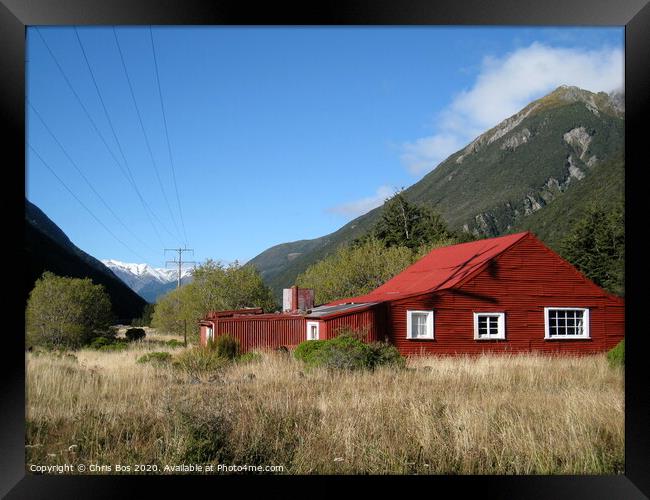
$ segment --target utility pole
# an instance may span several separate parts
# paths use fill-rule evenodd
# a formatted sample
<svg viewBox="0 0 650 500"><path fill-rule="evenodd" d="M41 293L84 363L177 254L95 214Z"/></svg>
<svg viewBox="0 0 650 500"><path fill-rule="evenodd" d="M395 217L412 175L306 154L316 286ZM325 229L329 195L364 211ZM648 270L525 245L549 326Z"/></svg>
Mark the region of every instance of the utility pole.
<svg viewBox="0 0 650 500"><path fill-rule="evenodd" d="M192 252L192 255L194 255L194 250L185 248L176 248L172 249L164 249L165 252L169 251L173 251L178 253L178 260L166 261L166 266L171 263L178 266L178 272L177 289L180 288L181 282L182 265L187 263L196 264L196 261L183 261L182 256L183 252Z"/></svg>

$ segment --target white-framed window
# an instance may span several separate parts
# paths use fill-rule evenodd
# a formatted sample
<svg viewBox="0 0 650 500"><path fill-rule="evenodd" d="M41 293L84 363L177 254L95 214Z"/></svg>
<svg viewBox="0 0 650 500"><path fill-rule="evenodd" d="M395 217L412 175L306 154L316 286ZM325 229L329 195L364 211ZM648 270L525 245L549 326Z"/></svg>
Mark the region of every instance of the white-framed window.
<svg viewBox="0 0 650 500"><path fill-rule="evenodd" d="M434 339L434 311L407 311L407 338L412 339Z"/></svg>
<svg viewBox="0 0 650 500"><path fill-rule="evenodd" d="M206 341L209 342L213 340L214 338L214 331L212 327L207 327L206 330Z"/></svg>
<svg viewBox="0 0 650 500"><path fill-rule="evenodd" d="M319 322L309 321L307 323L307 340L318 340L319 338Z"/></svg>
<svg viewBox="0 0 650 500"><path fill-rule="evenodd" d="M501 312L474 312L474 340L490 340L498 339L505 340L505 313Z"/></svg>
<svg viewBox="0 0 650 500"><path fill-rule="evenodd" d="M545 325L545 339L590 339L589 326L589 308L565 307L544 307Z"/></svg>

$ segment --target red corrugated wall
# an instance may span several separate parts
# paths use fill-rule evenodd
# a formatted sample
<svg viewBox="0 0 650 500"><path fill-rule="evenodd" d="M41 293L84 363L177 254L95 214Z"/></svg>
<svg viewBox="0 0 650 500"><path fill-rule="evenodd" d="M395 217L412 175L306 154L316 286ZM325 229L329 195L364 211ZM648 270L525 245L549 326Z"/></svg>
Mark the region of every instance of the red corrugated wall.
<svg viewBox="0 0 650 500"><path fill-rule="evenodd" d="M295 346L306 339L306 323L303 316L274 317L262 317L258 316L225 318L215 319L215 338L221 335L228 334L240 341L242 352L258 348L277 348L281 346L290 347ZM205 343L204 336L201 343Z"/></svg>
<svg viewBox="0 0 650 500"><path fill-rule="evenodd" d="M341 329L349 328L355 331L366 333L365 340L369 342L384 340L386 320L385 313L386 308L383 304L379 304L369 309L361 311L351 311L350 313L332 318L322 320L320 330L320 339L327 339L335 337L340 333Z"/></svg>
<svg viewBox="0 0 650 500"><path fill-rule="evenodd" d="M582 278L573 267L532 238L525 238L491 262L486 269L458 289L453 289L392 302L388 311L389 337L403 354L452 354L494 352L592 353L612 349L624 336L624 301L611 297L599 288ZM590 309L590 339L570 340L544 340L544 306L585 307ZM473 312L505 312L506 324L506 340L474 340ZM406 310L434 310L434 340L412 340L406 338Z"/></svg>

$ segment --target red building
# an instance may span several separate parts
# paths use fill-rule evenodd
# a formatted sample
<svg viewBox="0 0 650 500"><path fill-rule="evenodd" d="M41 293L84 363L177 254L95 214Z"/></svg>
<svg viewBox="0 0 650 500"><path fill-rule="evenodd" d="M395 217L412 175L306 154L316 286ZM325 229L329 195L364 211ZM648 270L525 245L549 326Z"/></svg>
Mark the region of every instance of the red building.
<svg viewBox="0 0 650 500"><path fill-rule="evenodd" d="M201 342L205 344L207 337L229 333L239 339L244 350L263 347L294 346L305 340L332 338L344 327L367 332L367 341L381 340L393 343L404 355L503 352L593 353L612 349L624 336L624 301L599 287L528 232L433 249L430 253L378 288L366 295L338 300L322 306L291 310L281 314L262 314L260 310L227 311L210 315L201 322Z"/></svg>

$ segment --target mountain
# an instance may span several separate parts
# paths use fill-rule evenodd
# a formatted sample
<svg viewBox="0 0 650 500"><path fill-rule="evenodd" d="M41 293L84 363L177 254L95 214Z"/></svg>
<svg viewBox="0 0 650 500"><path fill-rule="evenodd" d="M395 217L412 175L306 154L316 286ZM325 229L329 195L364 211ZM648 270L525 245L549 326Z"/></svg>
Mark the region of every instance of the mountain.
<svg viewBox="0 0 650 500"><path fill-rule="evenodd" d="M90 278L96 284L102 284L105 288L111 299L113 311L121 322L125 322L140 316L147 302L123 283L114 273L98 260L91 256L74 245L61 229L53 222L35 205L25 199L25 249L27 256L27 265L24 297L26 301L36 281L44 271L50 271L58 275L79 278Z"/></svg>
<svg viewBox="0 0 650 500"><path fill-rule="evenodd" d="M611 204L623 201L624 157L624 96L620 93L593 93L576 87L561 86L549 94L529 104L520 111L478 137L465 147L450 156L403 193L410 201L427 204L440 213L451 229L470 232L479 237L490 237L525 229L530 230L552 247L556 246L573 219L589 202L597 198ZM286 243L272 247L250 260L279 299L283 287L291 286L298 275L310 265L331 253L338 247L367 232L379 218L381 211L379 207L353 220L334 232L319 238Z"/></svg>
<svg viewBox="0 0 650 500"><path fill-rule="evenodd" d="M159 296L163 295L177 286L178 273L177 270L169 268L154 268L146 264L142 264L126 263L111 259L101 261L106 266L130 288L149 302L155 302ZM191 281L191 275L190 270L184 269L181 274L181 285Z"/></svg>

